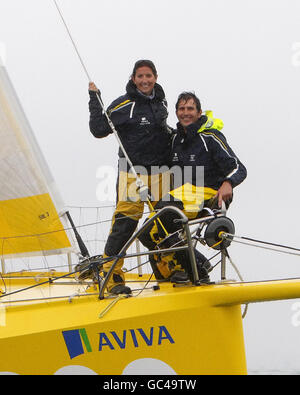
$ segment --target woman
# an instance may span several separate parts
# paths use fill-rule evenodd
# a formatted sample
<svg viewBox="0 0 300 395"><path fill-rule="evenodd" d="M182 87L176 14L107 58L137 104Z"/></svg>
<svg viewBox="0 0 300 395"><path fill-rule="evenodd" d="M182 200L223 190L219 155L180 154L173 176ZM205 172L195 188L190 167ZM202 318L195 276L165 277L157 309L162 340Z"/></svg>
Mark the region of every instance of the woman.
<svg viewBox="0 0 300 395"><path fill-rule="evenodd" d="M163 88L157 82L157 72L152 60L140 60L135 63L131 77L126 87L126 94L115 100L108 108L107 112L115 127L126 151L133 165L143 181L149 188L154 196L153 207L165 192L159 187L162 183L162 174L158 168L155 174L149 175L154 166L160 167L169 163L171 131L167 124L168 109ZM104 258L117 255L136 229L139 219L143 216L144 204L136 190L134 177L128 173L128 166L124 165L125 159L121 148L119 154L119 169L117 202L116 209L113 216L111 230L104 251ZM98 90L94 83L89 83L90 100L89 104L90 116L90 131L96 138L102 138L112 133L98 100L96 94ZM120 259L107 285L108 291L114 294L131 293L131 289L125 285L124 274L122 270L124 260ZM106 275L114 260L104 263L103 268Z"/></svg>

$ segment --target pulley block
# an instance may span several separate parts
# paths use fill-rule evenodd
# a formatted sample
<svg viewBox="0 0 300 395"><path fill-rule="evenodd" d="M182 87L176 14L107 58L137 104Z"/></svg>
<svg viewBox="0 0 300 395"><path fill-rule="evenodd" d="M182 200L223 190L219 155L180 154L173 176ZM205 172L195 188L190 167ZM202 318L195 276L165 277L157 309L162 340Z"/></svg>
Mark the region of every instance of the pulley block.
<svg viewBox="0 0 300 395"><path fill-rule="evenodd" d="M230 245L232 240L228 239L222 239L221 234L223 232L233 234L235 233L235 229L234 224L230 218L224 217L219 217L212 220L207 226L204 236L205 241L208 246L216 250L220 250L226 248Z"/></svg>

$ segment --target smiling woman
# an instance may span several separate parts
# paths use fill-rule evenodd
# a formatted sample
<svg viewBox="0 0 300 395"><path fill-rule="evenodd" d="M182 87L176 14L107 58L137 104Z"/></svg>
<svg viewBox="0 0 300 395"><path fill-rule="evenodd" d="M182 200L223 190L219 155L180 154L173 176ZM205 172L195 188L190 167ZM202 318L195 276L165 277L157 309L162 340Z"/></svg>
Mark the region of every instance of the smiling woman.
<svg viewBox="0 0 300 395"><path fill-rule="evenodd" d="M167 124L168 109L163 89L157 82L157 72L154 63L149 60L142 59L135 63L131 77L126 87L126 94L115 100L108 108L107 112L113 124L116 128L121 142L124 149L119 151L119 172L117 189L118 193L118 202L113 218L111 230L104 251L104 258L112 257L110 262L108 258L103 266L105 274L109 272L114 260L114 256L118 255L135 230L139 220L143 214L145 200L149 203L149 199L141 196L142 192L136 184L136 180L128 172L128 167L126 161L124 166L124 150L133 166L139 166L139 173L144 168L144 173L139 175L143 182L147 186L154 199L149 205L152 210L166 191L162 186L162 179L168 185L167 177L161 172L166 171L170 156L171 131ZM90 81L89 86L90 100L89 104L90 116L90 131L95 137L100 138L108 136L112 131L99 103L99 91L94 83ZM124 261L120 260L107 284L108 291L114 294L131 293L131 289L125 285L122 267ZM154 166L158 169L155 174L149 175Z"/></svg>

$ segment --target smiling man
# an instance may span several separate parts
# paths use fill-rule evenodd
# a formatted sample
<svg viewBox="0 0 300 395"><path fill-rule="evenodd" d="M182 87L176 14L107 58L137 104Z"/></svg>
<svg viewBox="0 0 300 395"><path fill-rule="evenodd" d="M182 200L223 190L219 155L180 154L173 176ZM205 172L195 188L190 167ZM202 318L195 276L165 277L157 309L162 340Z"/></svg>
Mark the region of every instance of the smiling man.
<svg viewBox="0 0 300 395"><path fill-rule="evenodd" d="M222 201L228 206L232 200L233 188L238 185L245 179L247 174L246 169L229 146L224 135L220 131L223 127L223 122L212 118L211 111L203 115L200 102L196 95L190 92L183 92L178 98L176 105L176 114L178 119L177 130L173 143L173 151L172 164L179 166L183 169L187 166L191 166L195 169L201 166L204 170L204 185L201 186L215 190L215 196L218 200L218 205L221 209ZM193 176L192 183L196 186L195 182L197 182Z"/></svg>
<svg viewBox="0 0 300 395"><path fill-rule="evenodd" d="M203 114L200 102L196 95L190 92L183 92L178 98L176 105L176 113L178 120L177 129L172 142L171 166L181 169L180 176L173 185L173 189L156 205L156 210L172 204L182 210L190 220L203 215L203 208L208 207L212 209L221 208L224 201L227 209L233 198L233 188L240 184L246 177L247 172L245 167L234 153L228 144L225 137L221 132L223 125L222 121L213 117L210 111ZM170 278L171 281L178 282L187 281L191 276L190 266L186 263L189 259L185 252L177 252L161 258L157 258L156 262L152 256L152 266L157 277ZM155 224L149 232L142 236L141 240L146 247L153 250L165 237L164 229L160 229L159 224ZM199 278L207 282L210 266L203 255L195 250L198 266ZM161 221L168 233L172 233L181 228L174 214L161 215Z"/></svg>

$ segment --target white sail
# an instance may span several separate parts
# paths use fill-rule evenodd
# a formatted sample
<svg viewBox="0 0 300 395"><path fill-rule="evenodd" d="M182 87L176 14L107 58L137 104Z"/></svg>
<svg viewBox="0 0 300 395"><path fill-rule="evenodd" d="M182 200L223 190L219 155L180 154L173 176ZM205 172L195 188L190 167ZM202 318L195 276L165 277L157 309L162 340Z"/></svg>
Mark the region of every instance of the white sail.
<svg viewBox="0 0 300 395"><path fill-rule="evenodd" d="M0 181L0 254L1 258L23 256L56 254L69 251L73 247L69 236L65 230L66 224L63 217L59 215L63 207L61 199L56 189L54 181L27 119L3 64L0 59Z"/></svg>

